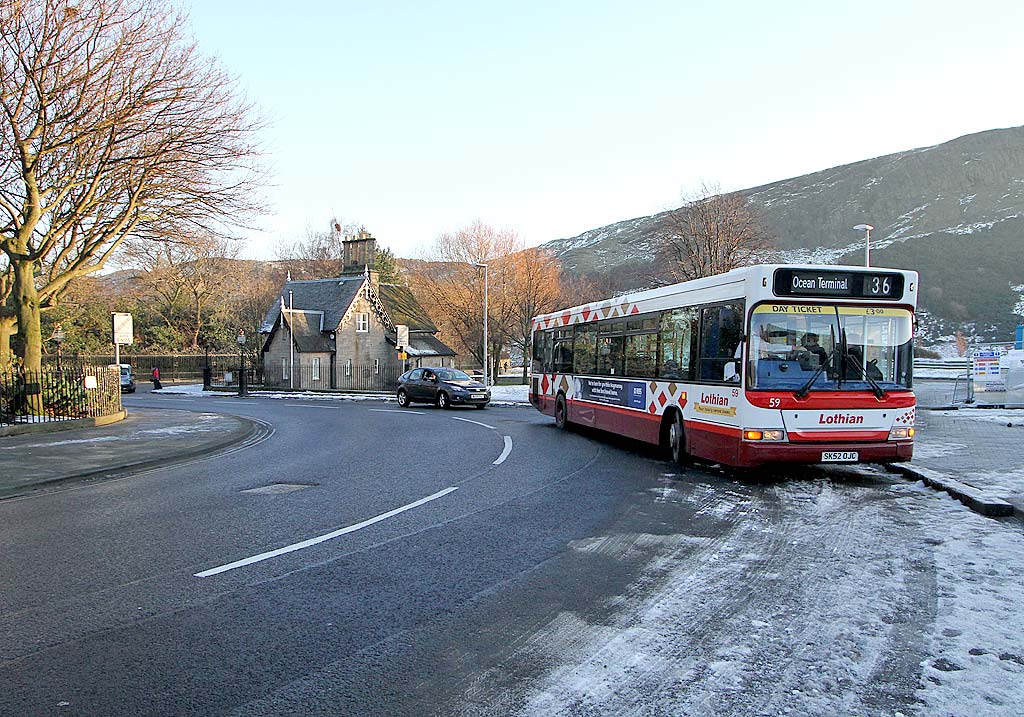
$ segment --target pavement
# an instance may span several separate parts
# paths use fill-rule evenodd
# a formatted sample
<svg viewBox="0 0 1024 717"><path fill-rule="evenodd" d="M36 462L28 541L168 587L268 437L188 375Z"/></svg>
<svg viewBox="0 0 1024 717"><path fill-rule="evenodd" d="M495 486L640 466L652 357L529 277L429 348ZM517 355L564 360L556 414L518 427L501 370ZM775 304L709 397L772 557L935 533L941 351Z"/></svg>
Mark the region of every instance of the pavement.
<svg viewBox="0 0 1024 717"><path fill-rule="evenodd" d="M114 424L44 433L31 433L0 437L0 500L76 482L109 478L196 458L216 451L247 444L257 439L269 429L265 424L240 417L218 414L214 403L209 412L132 408L125 419Z"/></svg>
<svg viewBox="0 0 1024 717"><path fill-rule="evenodd" d="M258 440L273 428L258 421L217 413L217 396L209 397L209 411L200 412L176 410L131 408L126 420L102 427L80 428L52 433L0 437L0 500L71 482L111 477L194 458ZM919 404L914 460L902 468L907 475L944 489L970 505L970 501L956 493L957 483L991 500L1012 505L1018 515L1024 514L1024 410L949 409L953 382L923 382L918 386ZM318 395L318 399L331 400L331 396ZM989 515L1007 514L999 509Z"/></svg>

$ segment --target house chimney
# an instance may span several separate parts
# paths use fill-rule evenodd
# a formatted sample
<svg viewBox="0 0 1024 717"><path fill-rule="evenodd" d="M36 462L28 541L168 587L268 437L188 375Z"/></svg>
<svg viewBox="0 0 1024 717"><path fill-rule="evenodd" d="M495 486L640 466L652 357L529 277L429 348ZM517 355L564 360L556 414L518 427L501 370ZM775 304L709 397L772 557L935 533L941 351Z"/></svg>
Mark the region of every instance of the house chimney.
<svg viewBox="0 0 1024 717"><path fill-rule="evenodd" d="M344 237L343 246L343 275L352 275L361 274L366 270L374 271L376 260L376 239L362 227L357 235Z"/></svg>

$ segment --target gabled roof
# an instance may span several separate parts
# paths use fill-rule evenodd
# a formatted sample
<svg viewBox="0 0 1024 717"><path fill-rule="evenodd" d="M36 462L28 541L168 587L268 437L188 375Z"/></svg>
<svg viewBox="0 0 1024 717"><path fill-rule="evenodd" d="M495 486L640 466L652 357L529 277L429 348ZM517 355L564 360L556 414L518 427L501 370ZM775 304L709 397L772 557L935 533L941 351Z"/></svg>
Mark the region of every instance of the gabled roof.
<svg viewBox="0 0 1024 717"><path fill-rule="evenodd" d="M361 288L366 277L357 276L315 280L295 280L286 282L279 297L270 308L261 327L261 333L269 333L277 323L281 314L282 300L286 309L289 305L289 292L291 292L291 306L297 311L323 311L323 330L327 331L336 329Z"/></svg>
<svg viewBox="0 0 1024 717"><path fill-rule="evenodd" d="M392 284L383 284L379 285L377 293L394 323L407 325L411 331L438 332L437 327L419 304L408 287Z"/></svg>
<svg viewBox="0 0 1024 717"><path fill-rule="evenodd" d="M322 325L325 314L321 311L293 311L286 309L284 313L285 323L291 328L293 339L299 351L305 353L325 352L330 354L334 349L333 343L323 334Z"/></svg>

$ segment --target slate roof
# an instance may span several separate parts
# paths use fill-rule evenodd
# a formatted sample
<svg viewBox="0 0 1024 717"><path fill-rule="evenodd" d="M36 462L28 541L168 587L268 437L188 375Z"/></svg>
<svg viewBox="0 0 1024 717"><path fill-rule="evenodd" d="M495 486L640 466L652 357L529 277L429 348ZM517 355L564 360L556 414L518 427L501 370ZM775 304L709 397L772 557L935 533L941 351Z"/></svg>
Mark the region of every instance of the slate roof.
<svg viewBox="0 0 1024 717"><path fill-rule="evenodd" d="M410 331L416 331L437 332L439 330L416 300L408 287L392 284L383 284L379 285L377 293L393 322L397 325L403 324L408 326Z"/></svg>
<svg viewBox="0 0 1024 717"><path fill-rule="evenodd" d="M454 356L458 354L431 333L410 332L409 340L410 344L407 348L408 355L416 357L431 356ZM388 341L394 345L395 339L388 337Z"/></svg>
<svg viewBox="0 0 1024 717"><path fill-rule="evenodd" d="M364 276L357 276L315 280L295 280L286 282L278 299L270 307L260 331L268 334L279 321L282 297L286 308L289 304L289 291L292 292L292 305L295 310L315 310L324 312L323 329L329 331L337 328L363 283Z"/></svg>
<svg viewBox="0 0 1024 717"><path fill-rule="evenodd" d="M313 353L318 352L329 353L334 351L334 345L323 332L321 328L321 323L323 319L323 313L319 311L302 311L296 310L290 311L286 309L284 313L286 324L291 326L293 339L299 351L305 353Z"/></svg>

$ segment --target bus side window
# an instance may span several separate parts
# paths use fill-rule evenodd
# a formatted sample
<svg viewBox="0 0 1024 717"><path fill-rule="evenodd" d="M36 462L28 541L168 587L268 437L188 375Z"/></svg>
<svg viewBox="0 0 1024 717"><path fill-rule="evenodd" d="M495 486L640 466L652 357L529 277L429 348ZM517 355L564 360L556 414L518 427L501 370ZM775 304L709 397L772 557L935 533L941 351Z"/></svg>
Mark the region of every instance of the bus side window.
<svg viewBox="0 0 1024 717"><path fill-rule="evenodd" d="M576 325L575 331L574 352L574 364L572 373L581 374L594 374L596 369L596 324Z"/></svg>
<svg viewBox="0 0 1024 717"><path fill-rule="evenodd" d="M573 369L573 328L557 329L554 335L553 364L553 371L560 374L571 373Z"/></svg>
<svg viewBox="0 0 1024 717"><path fill-rule="evenodd" d="M658 363L658 377L679 380L691 380L693 375L693 348L695 335L696 309L690 308L684 308L662 313L660 328L660 353Z"/></svg>
<svg viewBox="0 0 1024 717"><path fill-rule="evenodd" d="M699 355L699 380L719 382L725 380L726 364L736 361L736 352L742 336L742 309L740 305L721 305L702 308L702 314ZM738 370L738 363L733 367L733 371Z"/></svg>

